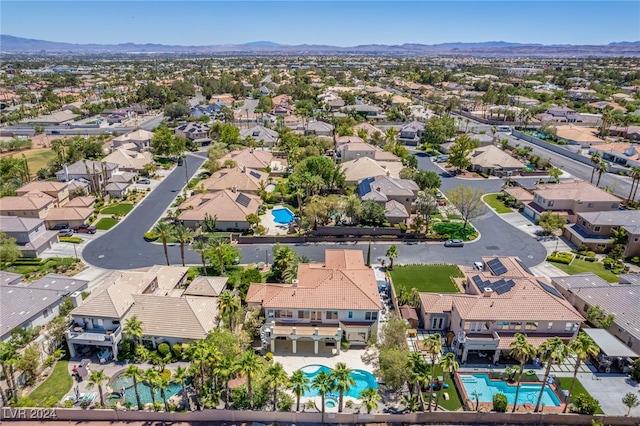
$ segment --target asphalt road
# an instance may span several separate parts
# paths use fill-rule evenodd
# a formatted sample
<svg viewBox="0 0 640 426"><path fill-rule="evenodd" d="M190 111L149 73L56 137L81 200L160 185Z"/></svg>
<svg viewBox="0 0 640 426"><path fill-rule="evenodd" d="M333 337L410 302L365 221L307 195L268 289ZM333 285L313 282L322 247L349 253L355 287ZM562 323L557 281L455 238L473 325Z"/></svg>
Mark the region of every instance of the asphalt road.
<svg viewBox="0 0 640 426"><path fill-rule="evenodd" d="M130 269L165 263L162 245L145 242L143 235L163 213L186 183L184 167L178 167L119 224L105 235L94 240L83 251L83 259L91 265L108 269ZM528 267L542 263L546 255L546 249L532 237L513 227L493 213L489 212L472 222L481 233L481 238L460 248L445 248L441 242L427 243L398 243L399 257L395 263L411 263L434 262L453 263L470 265L482 256L493 255L518 255ZM324 249L331 248L361 249L366 254L369 244L341 243L292 244L298 255L306 256L315 261L324 261ZM273 257L271 244L238 245L243 263L271 262ZM483 188L487 192L498 192L503 181L496 179L463 180L452 177L442 179L442 189L446 190L460 184ZM372 263L382 258L390 243L371 243ZM419 168L442 172L428 157L418 154ZM205 158L189 155L187 164L190 176L194 174ZM181 262L178 244L169 246L170 263L177 264ZM200 265L199 255L187 249L185 253L186 263Z"/></svg>

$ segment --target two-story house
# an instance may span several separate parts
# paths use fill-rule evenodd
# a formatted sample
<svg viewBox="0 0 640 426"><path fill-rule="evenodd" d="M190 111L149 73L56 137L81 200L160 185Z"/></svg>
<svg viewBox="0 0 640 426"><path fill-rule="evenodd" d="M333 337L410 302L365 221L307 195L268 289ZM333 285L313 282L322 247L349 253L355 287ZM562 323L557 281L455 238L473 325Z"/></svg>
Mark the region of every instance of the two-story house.
<svg viewBox="0 0 640 426"><path fill-rule="evenodd" d="M336 148L337 155L340 161L348 161L360 158L367 157L379 161L401 161L397 156L378 147L364 142L357 142L342 143L338 140L336 143L337 149Z"/></svg>
<svg viewBox="0 0 640 426"><path fill-rule="evenodd" d="M517 257L482 257L483 271L466 272L463 283L465 290L465 294L447 294L425 293L420 294L422 320L426 329L443 333L449 332L453 347L463 363L467 361L469 354L486 357L497 363L502 355L507 354L516 333L524 333L532 344L537 346L549 337L557 336L567 343L575 337L584 319L573 307L546 279L531 275Z"/></svg>
<svg viewBox="0 0 640 426"><path fill-rule="evenodd" d="M206 123L198 122L188 122L176 128L175 132L177 136L186 139L193 141L199 139L204 139L208 138L210 127Z"/></svg>
<svg viewBox="0 0 640 426"><path fill-rule="evenodd" d="M232 168L224 168L212 174L210 177L199 182L198 186L210 192L214 192L227 189L231 190L235 189L240 192L254 194L258 194L262 187L263 189L268 181L269 175L265 172L257 170L249 169L245 167L236 167Z"/></svg>
<svg viewBox="0 0 640 426"><path fill-rule="evenodd" d="M9 238L14 238L24 257L36 258L46 250L59 241L57 231L48 231L42 219L11 216L0 216L0 231L4 232Z"/></svg>
<svg viewBox="0 0 640 426"><path fill-rule="evenodd" d="M299 351L313 354L340 352L340 340L347 340L353 345L365 345L370 336L377 331L379 313L382 308L374 272L364 264L363 253L359 250L336 250L326 249L325 254L325 262L314 264L299 264L297 278L290 284L250 284L246 300L250 307L258 307L264 311L266 319L261 335L263 342L272 353L285 350L295 354Z"/></svg>
<svg viewBox="0 0 640 426"><path fill-rule="evenodd" d="M115 358L118 352L118 346L123 338L123 327L129 319L135 316L142 324L144 344L155 348L160 342L166 342L172 345L176 343L185 343L204 338L217 324L217 297L185 295L177 288L186 281L188 268L156 265L145 271L116 271L109 275L89 297L71 312L73 323L65 334L71 357L85 355L94 351L109 349Z"/></svg>
<svg viewBox="0 0 640 426"><path fill-rule="evenodd" d="M259 144L264 145L262 146L272 147L276 145L279 137L279 135L276 131L260 125L257 125L250 128L240 130L240 137L244 139L249 137L255 140Z"/></svg>
<svg viewBox="0 0 640 426"><path fill-rule="evenodd" d="M144 151L150 149L153 133L149 131L141 129L139 129L129 133L119 136L113 139L112 144L113 148L120 148L129 149L135 146L135 150L140 151Z"/></svg>
<svg viewBox="0 0 640 426"><path fill-rule="evenodd" d="M42 192L30 192L21 196L8 196L0 198L0 215L9 216L14 216L37 219L45 219L50 210L54 206L56 199Z"/></svg>
<svg viewBox="0 0 640 426"><path fill-rule="evenodd" d="M197 194L189 198L178 206L179 215L178 220L185 226L191 228L195 228L201 224L207 217L212 218L216 218L216 228L220 230L248 230L250 225L246 218L250 214L257 214L262 203L261 197L255 195L242 193L237 191L237 187L231 190L225 189L211 193Z"/></svg>
<svg viewBox="0 0 640 426"><path fill-rule="evenodd" d="M334 126L328 123L321 121L312 121L307 123L304 129L304 134L307 135L323 136L328 137L333 136Z"/></svg>
<svg viewBox="0 0 640 426"><path fill-rule="evenodd" d="M104 163L99 161L89 160L80 160L70 165L65 165L62 170L55 173L57 181L62 182L68 182L74 179L83 179L89 182L91 186L102 185L104 181L108 181L115 173L118 173L118 165L114 163Z"/></svg>
<svg viewBox="0 0 640 426"><path fill-rule="evenodd" d="M577 213L589 212L608 211L617 210L621 202L619 198L585 181L574 179L567 179L554 184L539 184L533 192L533 201L524 205L524 214L535 220L539 219L542 213L546 211L551 211L555 213L566 215L569 223L575 223Z"/></svg>
<svg viewBox="0 0 640 426"><path fill-rule="evenodd" d="M613 143L608 143L597 145L592 145L589 150L589 154L598 153L604 160L630 167L636 167L640 166L640 150L637 144L624 142L617 142Z"/></svg>
<svg viewBox="0 0 640 426"><path fill-rule="evenodd" d="M417 121L413 121L409 123L404 125L401 129L398 137L398 141L411 146L417 146L424 131L425 125L424 123Z"/></svg>
<svg viewBox="0 0 640 426"><path fill-rule="evenodd" d="M387 219L391 223L399 223L408 219L411 213L415 211L415 205L418 193L420 189L417 184L413 181L405 179L397 179L384 175L364 179L360 181L357 190L357 194L363 201L372 200L384 205Z"/></svg>
<svg viewBox="0 0 640 426"><path fill-rule="evenodd" d="M65 182L37 181L31 181L15 191L18 196L23 196L33 192L40 192L48 195L55 199L54 203L54 207L63 207L69 202L69 195L68 184Z"/></svg>
<svg viewBox="0 0 640 426"><path fill-rule="evenodd" d="M634 210L614 210L616 211L587 212L578 214L575 224L567 225L564 230L564 236L579 247L584 246L595 252L601 253L607 250L614 242L614 230L623 229L626 233L626 239L624 257L631 257L640 255L640 211Z"/></svg>

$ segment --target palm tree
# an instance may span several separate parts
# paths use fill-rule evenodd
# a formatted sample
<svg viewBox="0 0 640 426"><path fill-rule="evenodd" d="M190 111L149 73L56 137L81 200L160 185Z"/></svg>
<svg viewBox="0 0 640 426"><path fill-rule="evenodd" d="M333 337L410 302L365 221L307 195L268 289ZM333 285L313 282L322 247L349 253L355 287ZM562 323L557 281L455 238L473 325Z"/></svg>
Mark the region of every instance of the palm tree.
<svg viewBox="0 0 640 426"><path fill-rule="evenodd" d="M640 167L632 167L629 173L629 175L632 179L631 189L627 198L627 203L635 198L635 192L636 190L637 191L638 184L640 183ZM634 191L634 184L635 185L635 189Z"/></svg>
<svg viewBox="0 0 640 426"><path fill-rule="evenodd" d="M366 388L360 393L359 397L366 408L368 415L373 410L378 408L378 402L382 399L375 388Z"/></svg>
<svg viewBox="0 0 640 426"><path fill-rule="evenodd" d="M142 322L135 316L130 317L125 323L123 330L124 334L129 336L134 342L134 351L136 346L140 344L143 336L143 326Z"/></svg>
<svg viewBox="0 0 640 426"><path fill-rule="evenodd" d="M286 386L288 381L288 377L281 363L276 363L268 367L266 374L267 380L270 384L273 390L273 403L274 411L277 411L277 393L278 389L282 386Z"/></svg>
<svg viewBox="0 0 640 426"><path fill-rule="evenodd" d="M396 245L392 245L390 246L389 246L385 254L385 256L389 257L390 263L390 269L393 269L394 261L394 259L398 257L399 253L398 254L398 249Z"/></svg>
<svg viewBox="0 0 640 426"><path fill-rule="evenodd" d="M200 255L203 269L203 275L205 276L207 275L206 264L206 259L205 255L208 248L207 245L203 239L197 239L191 244L190 249L196 252Z"/></svg>
<svg viewBox="0 0 640 426"><path fill-rule="evenodd" d="M228 385L230 380L234 380L237 376L238 372L237 364L231 356L220 356L215 366L215 372L216 376L220 378L223 382L225 393L225 408L229 408L229 401L231 392Z"/></svg>
<svg viewBox="0 0 640 426"><path fill-rule="evenodd" d="M597 186L599 187L600 182L601 178L604 173L608 172L609 167L609 163L604 161L598 164L597 169L598 177L596 185Z"/></svg>
<svg viewBox="0 0 640 426"><path fill-rule="evenodd" d="M149 388L151 396L152 401L152 405L155 409L156 404L155 393L155 389L156 385L160 379L160 375L157 370L151 368L144 371L144 380L147 384Z"/></svg>
<svg viewBox="0 0 640 426"><path fill-rule="evenodd" d="M296 370L289 379L289 384L291 388L296 396L296 412L300 411L299 410L300 404L300 399L304 392L309 391L309 379L304 374L301 370Z"/></svg>
<svg viewBox="0 0 640 426"><path fill-rule="evenodd" d="M173 237L173 226L167 222L163 221L159 221L151 231L160 238L163 244L164 252L166 260L167 265L170 265L168 253L167 239Z"/></svg>
<svg viewBox="0 0 640 426"><path fill-rule="evenodd" d="M351 375L351 371L344 362L339 362L331 371L330 375L333 379L335 383L335 388L339 393L339 407L338 412L341 413L343 409L344 394L348 392L351 387L355 386L355 379Z"/></svg>
<svg viewBox="0 0 640 426"><path fill-rule="evenodd" d="M593 165L592 173L591 174L590 183L592 183L596 169L601 162L602 160L601 156L599 152L595 152L591 155L590 160Z"/></svg>
<svg viewBox="0 0 640 426"><path fill-rule="evenodd" d="M226 321L230 331L233 331L233 318L236 313L240 310L241 306L238 296L227 290L222 293L218 299L218 309L221 315L224 319L226 316Z"/></svg>
<svg viewBox="0 0 640 426"><path fill-rule="evenodd" d="M320 371L314 379L311 384L312 388L317 389L321 397L321 411L323 415L325 411L325 397L326 393L331 392L334 387L334 383L330 375L324 371Z"/></svg>
<svg viewBox="0 0 640 426"><path fill-rule="evenodd" d="M569 343L568 348L569 353L575 354L576 360L574 367L573 379L568 393L570 399L571 398L577 375L580 365L584 362L591 356L595 357L599 354L600 350L599 346L595 343L591 337L584 332L580 332L576 338ZM569 405L567 400L563 412L566 412L568 405Z"/></svg>
<svg viewBox="0 0 640 426"><path fill-rule="evenodd" d="M220 271L220 275L224 275L224 261L223 256L226 248L229 244L227 241L221 238L213 238L208 240L207 244L208 248L214 252L217 257L219 263Z"/></svg>
<svg viewBox="0 0 640 426"><path fill-rule="evenodd" d="M188 397L186 385L186 381L190 376L189 370L183 367L178 367L174 374L174 379L180 383L182 387L182 394L183 404L185 408L189 409Z"/></svg>
<svg viewBox="0 0 640 426"><path fill-rule="evenodd" d="M104 372L104 370L93 370L88 378L87 388L91 389L95 386L97 386L99 391L101 405L104 406L105 402L103 390L103 384L110 379Z"/></svg>
<svg viewBox="0 0 640 426"><path fill-rule="evenodd" d="M19 357L15 345L11 342L0 342L0 366L2 369L10 394L9 396L11 400L17 400L17 388L15 378L14 366Z"/></svg>
<svg viewBox="0 0 640 426"><path fill-rule="evenodd" d="M194 236L194 232L190 229L184 226L176 226L174 229L174 235L178 241L180 246L180 250L182 263L182 266L185 266L185 258L184 249L185 245L192 241Z"/></svg>
<svg viewBox="0 0 640 426"><path fill-rule="evenodd" d="M416 351L410 353L409 357L410 379L410 389L414 388L416 393L420 411L424 411L424 399L422 391L423 387L429 384L430 376L427 369L427 365L420 352L414 352Z"/></svg>
<svg viewBox="0 0 640 426"><path fill-rule="evenodd" d="M415 412L419 410L420 408L420 404L418 400L415 395L404 395L402 401L403 406L404 405L405 409L409 411L410 412Z"/></svg>
<svg viewBox="0 0 640 426"><path fill-rule="evenodd" d="M516 412L519 391L522 376L525 364L530 359L536 356L537 352L534 346L526 340L526 336L521 333L516 333L514 341L511 342L510 346L511 348L509 354L511 356L519 361L520 366L517 379L516 391L514 403L512 410L512 412Z"/></svg>
<svg viewBox="0 0 640 426"><path fill-rule="evenodd" d="M443 348L441 336L438 332L429 336L423 340L423 345L429 354L431 361L431 375L432 381L435 376L435 367L436 361L441 353ZM433 393L429 391L429 412L432 408Z"/></svg>
<svg viewBox="0 0 640 426"><path fill-rule="evenodd" d="M439 364L443 371L444 375L444 382L446 382L449 376L454 373L459 369L459 365L457 361L454 353L450 352L440 358ZM437 409L442 391L442 387L436 397L434 412L438 410Z"/></svg>
<svg viewBox="0 0 640 426"><path fill-rule="evenodd" d="M246 376L247 382L247 390L250 408L253 408L253 400L252 383L252 379L254 375L262 370L263 364L253 350L246 350L242 355L238 362L238 373L241 375Z"/></svg>
<svg viewBox="0 0 640 426"><path fill-rule="evenodd" d="M534 412L538 412L540 410L540 406L545 387L547 385L552 364L560 363L568 355L568 348L559 337L554 337L546 340L540 345L539 352L541 356L541 360L547 364L543 381Z"/></svg>
<svg viewBox="0 0 640 426"><path fill-rule="evenodd" d="M475 404L475 411L477 412L479 409L479 397L483 395L482 394L477 392L477 390L475 390L471 392L471 396L474 398Z"/></svg>
<svg viewBox="0 0 640 426"><path fill-rule="evenodd" d="M134 365L130 365L125 372L124 376L133 380L133 384L137 403L138 409L141 410L142 409L142 405L139 392L138 386L138 382L144 380L144 374L142 370L138 366Z"/></svg>
<svg viewBox="0 0 640 426"><path fill-rule="evenodd" d="M157 385L160 390L160 393L163 400L164 406L166 412L169 412L169 407L166 392L170 385L170 380L165 377L161 376L159 376L157 381L156 382Z"/></svg>

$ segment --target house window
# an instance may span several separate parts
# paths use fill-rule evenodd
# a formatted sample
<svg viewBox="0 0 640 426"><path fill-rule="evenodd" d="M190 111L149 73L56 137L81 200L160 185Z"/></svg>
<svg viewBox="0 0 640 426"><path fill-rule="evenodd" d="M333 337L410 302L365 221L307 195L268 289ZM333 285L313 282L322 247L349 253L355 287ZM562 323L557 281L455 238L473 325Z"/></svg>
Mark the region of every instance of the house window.
<svg viewBox="0 0 640 426"><path fill-rule="evenodd" d="M310 316L312 321L321 321L322 319L322 311L311 311Z"/></svg>
<svg viewBox="0 0 640 426"><path fill-rule="evenodd" d="M48 317L50 312L48 308L44 310L42 314L44 318Z"/></svg>
<svg viewBox="0 0 640 426"><path fill-rule="evenodd" d="M378 319L378 312L376 311L372 311L374 312L366 312L365 317L366 320L374 320L374 321Z"/></svg>
<svg viewBox="0 0 640 426"><path fill-rule="evenodd" d="M611 208L613 209L617 209L618 207L618 203L612 203Z"/></svg>
<svg viewBox="0 0 640 426"><path fill-rule="evenodd" d="M548 322L547 329L547 330L551 330L553 327L553 322Z"/></svg>
<svg viewBox="0 0 640 426"><path fill-rule="evenodd" d="M292 318L293 316L293 315L292 311L288 310L276 310L275 313L275 318Z"/></svg>
<svg viewBox="0 0 640 426"><path fill-rule="evenodd" d="M482 331L483 323L481 322L472 322L471 325L470 331L473 332L480 332Z"/></svg>
<svg viewBox="0 0 640 426"><path fill-rule="evenodd" d="M587 207L590 208L594 207L593 206L593 203L588 203Z"/></svg>
<svg viewBox="0 0 640 426"><path fill-rule="evenodd" d="M549 200L551 201L548 201L548 206L551 207L554 205L554 201L553 200Z"/></svg>
<svg viewBox="0 0 640 426"><path fill-rule="evenodd" d="M586 312L588 311L590 307L588 303L587 305L586 302L583 308L583 311Z"/></svg>
<svg viewBox="0 0 640 426"><path fill-rule="evenodd" d="M585 227L586 227L586 221L583 220L582 222L582 226Z"/></svg>
<svg viewBox="0 0 640 426"><path fill-rule="evenodd" d="M600 232L601 228L600 226L595 226L593 229L594 232Z"/></svg>
<svg viewBox="0 0 640 426"><path fill-rule="evenodd" d="M536 331L538 327L538 322L527 322L525 325L525 330L528 331Z"/></svg>
<svg viewBox="0 0 640 426"><path fill-rule="evenodd" d="M354 312L350 311L348 313L348 318L351 319L353 318L353 313Z"/></svg>
<svg viewBox="0 0 640 426"><path fill-rule="evenodd" d="M496 327L497 331L498 330L506 329L509 325L509 322L501 321L502 322L497 322Z"/></svg>
<svg viewBox="0 0 640 426"><path fill-rule="evenodd" d="M326 319L329 320L336 320L338 319L338 315L337 311L326 311Z"/></svg>
<svg viewBox="0 0 640 426"><path fill-rule="evenodd" d="M433 318L433 320L432 329L436 329L437 328L437 324L438 318Z"/></svg>
<svg viewBox="0 0 640 426"><path fill-rule="evenodd" d="M522 327L522 322L510 322L509 325L509 329L512 330L520 330Z"/></svg>
<svg viewBox="0 0 640 426"><path fill-rule="evenodd" d="M577 330L579 326L579 324L577 323L567 322L565 325L565 331L570 331L572 332Z"/></svg>
<svg viewBox="0 0 640 426"><path fill-rule="evenodd" d="M638 236L637 238L636 236L633 241L636 242L640 241L639 240Z"/></svg>
<svg viewBox="0 0 640 426"><path fill-rule="evenodd" d="M310 311L299 310L298 313L298 318L301 319L309 319L310 317Z"/></svg>

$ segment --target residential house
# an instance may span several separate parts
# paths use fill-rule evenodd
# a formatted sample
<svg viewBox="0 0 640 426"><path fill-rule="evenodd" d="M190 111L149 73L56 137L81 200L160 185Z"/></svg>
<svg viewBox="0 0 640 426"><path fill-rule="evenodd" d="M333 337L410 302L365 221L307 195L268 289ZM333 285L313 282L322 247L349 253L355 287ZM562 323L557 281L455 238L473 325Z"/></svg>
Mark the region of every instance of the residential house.
<svg viewBox="0 0 640 426"><path fill-rule="evenodd" d="M572 88L567 91L567 96L570 100L577 101L586 101L595 99L596 91L591 89L582 88L581 86L576 88Z"/></svg>
<svg viewBox="0 0 640 426"><path fill-rule="evenodd" d="M567 216L567 221L574 224L578 213L605 211L612 211L617 210L620 204L621 200L617 197L587 182L576 179L567 179L554 184L539 184L533 194L534 200L524 206L524 214L536 220L537 220L544 211L550 211Z"/></svg>
<svg viewBox="0 0 640 426"><path fill-rule="evenodd" d="M379 161L366 157L340 163L340 167L345 175L345 180L347 185L356 185L363 179L378 176L388 176L394 178L399 178L400 171L405 167L398 161Z"/></svg>
<svg viewBox="0 0 640 426"><path fill-rule="evenodd" d="M425 125L424 123L417 121L413 121L409 123L404 125L403 125L401 129L398 137L398 141L403 143L407 145L417 146L424 131Z"/></svg>
<svg viewBox="0 0 640 426"><path fill-rule="evenodd" d="M282 103L275 104L270 112L272 114L278 116L287 116L294 115L295 111L295 107L292 105L286 102L280 102Z"/></svg>
<svg viewBox="0 0 640 426"><path fill-rule="evenodd" d="M326 249L324 263L306 264L298 265L297 278L290 284L251 284L248 290L246 300L250 307L257 307L264 310L266 321L262 331L263 343L272 352L286 350L294 354L298 352L331 353L335 350L339 353L341 340L349 341L353 345L365 345L371 335L377 332L379 315L382 308L374 271L365 265L362 250L336 250Z"/></svg>
<svg viewBox="0 0 640 426"><path fill-rule="evenodd" d="M357 135L360 130L364 130L367 135L366 141L371 141L376 133L378 133L380 138L384 137L384 132L371 124L367 122L357 124L354 128L354 134Z"/></svg>
<svg viewBox="0 0 640 426"><path fill-rule="evenodd" d="M0 198L0 215L9 216L17 216L19 217L45 219L49 211L55 204L56 199L42 192L30 192L20 196L7 196Z"/></svg>
<svg viewBox="0 0 640 426"><path fill-rule="evenodd" d="M240 137L244 139L250 137L254 139L259 145L263 146L272 147L276 145L278 141L279 135L276 131L260 125L257 125L250 128L240 130Z"/></svg>
<svg viewBox="0 0 640 426"><path fill-rule="evenodd" d="M137 151L143 151L151 149L151 143L153 135L153 132L141 129L139 129L123 135L117 137L112 140L112 144L113 148L119 148L129 146L128 144L133 144L136 148Z"/></svg>
<svg viewBox="0 0 640 426"><path fill-rule="evenodd" d="M329 137L333 136L334 126L328 123L321 121L312 121L307 123L304 130L304 134L307 135L324 136Z"/></svg>
<svg viewBox="0 0 640 426"><path fill-rule="evenodd" d="M350 142L352 143L337 144L337 154L341 162L342 161L349 161L354 159L367 157L379 161L401 161L397 156L378 147L364 142Z"/></svg>
<svg viewBox="0 0 640 426"><path fill-rule="evenodd" d="M390 223L398 223L406 221L415 209L415 205L418 193L420 189L416 183L410 180L392 178L384 175L382 176L370 177L360 181L357 190L357 194L363 201L372 200L385 206L386 216Z"/></svg>
<svg viewBox="0 0 640 426"><path fill-rule="evenodd" d="M54 199L54 207L61 207L68 203L69 199L69 195L68 184L63 182L37 181L33 181L24 185L16 191L17 196L24 196L30 193L40 192L48 195Z"/></svg>
<svg viewBox="0 0 640 426"><path fill-rule="evenodd" d="M20 281L21 275L0 271L0 342L7 342L11 337L12 332L17 329L40 328L45 326L59 314L60 305L66 297L70 297L75 304L81 297L81 292L87 288L88 281L57 274L49 274L32 283L24 283Z"/></svg>
<svg viewBox="0 0 640 426"><path fill-rule="evenodd" d="M92 189L101 186L119 171L117 164L113 163L103 162L91 160L80 160L72 164L63 166L63 169L55 173L57 181L62 182L68 182L74 179L83 179L87 181Z"/></svg>
<svg viewBox="0 0 640 426"><path fill-rule="evenodd" d="M471 162L471 169L477 171L500 176L516 174L524 169L525 165L521 162L513 157L507 152L494 145L488 145L473 150L469 155L469 159Z"/></svg>
<svg viewBox="0 0 640 426"><path fill-rule="evenodd" d="M153 164L153 157L151 153L147 151L140 152L127 150L119 148L120 149L116 149L104 158L103 161L111 163L117 164L119 170L128 172L141 173L147 164Z"/></svg>
<svg viewBox="0 0 640 426"><path fill-rule="evenodd" d="M92 196L79 196L72 199L67 203L66 207L86 207L93 208L94 204L95 204L96 198Z"/></svg>
<svg viewBox="0 0 640 426"><path fill-rule="evenodd" d="M268 173L243 167L235 167L233 168L225 168L213 173L210 177L199 182L198 186L210 192L213 192L227 189L252 194L257 194L266 184L268 180Z"/></svg>
<svg viewBox="0 0 640 426"><path fill-rule="evenodd" d="M392 106L405 105L410 105L414 102L411 99L400 95L393 95L391 99L391 104Z"/></svg>
<svg viewBox="0 0 640 426"><path fill-rule="evenodd" d="M594 144L604 144L606 141L594 135L599 131L597 129L578 127L570 125L565 125L556 127L556 134L557 138L570 144L579 145L585 148L587 148Z"/></svg>
<svg viewBox="0 0 640 426"><path fill-rule="evenodd" d="M143 342L155 348L160 342L166 342L171 345L191 342L205 337L217 324L217 297L182 296L183 291L177 288L186 282L188 268L156 265L145 271L115 271L104 280L99 289L93 291L90 297L72 311L71 315L73 323L66 333L66 337L71 357L82 356L96 349L109 349L116 358L118 351L118 345L123 338L123 327L129 319L135 316L142 323L143 335Z"/></svg>
<svg viewBox="0 0 640 426"><path fill-rule="evenodd" d="M564 236L579 247L584 246L593 251L600 253L604 252L610 248L614 242L614 231L621 229L625 230L626 238L624 257L640 256L640 211L636 210L616 210L614 211L604 211L579 213L575 223L571 225L567 225L564 230Z"/></svg>
<svg viewBox="0 0 640 426"><path fill-rule="evenodd" d="M640 167L640 149L637 144L624 142L615 142L613 143L605 143L591 146L589 150L590 155L596 152L600 154L601 158L612 163L621 164L628 167Z"/></svg>
<svg viewBox="0 0 640 426"><path fill-rule="evenodd" d="M242 150L231 151L219 159L218 162L221 166L228 160L232 160L235 164L238 167L257 170L263 170L269 168L273 172L281 172L286 170L287 165L285 160L275 158L271 151L259 150L251 148L246 148Z"/></svg>
<svg viewBox="0 0 640 426"><path fill-rule="evenodd" d="M589 106L593 107L599 110L603 110L608 107L614 110L620 111L625 114L628 110L624 107L615 102L599 101L598 102L594 102L589 104Z"/></svg>
<svg viewBox="0 0 640 426"><path fill-rule="evenodd" d="M517 257L482 257L483 271L466 272L464 279L465 294L454 294L420 293L420 313L425 329L435 332L444 333L448 332L454 352L460 357L462 363L466 363L470 354L477 356L475 362L499 362L500 357L509 352L516 333L525 333L529 342L537 347L548 338L557 336L567 343L576 336L584 319L573 307L546 279L532 275Z"/></svg>
<svg viewBox="0 0 640 426"><path fill-rule="evenodd" d="M177 136L187 140L194 141L202 139L207 139L209 135L210 128L208 124L200 122L189 122L179 126L174 130Z"/></svg>
<svg viewBox="0 0 640 426"><path fill-rule="evenodd" d="M107 110L103 111L103 115L105 115L108 123L110 124L121 123L134 117L135 113L127 108L121 108L114 110Z"/></svg>
<svg viewBox="0 0 640 426"><path fill-rule="evenodd" d="M246 219L247 215L252 214L257 214L262 203L260 197L250 194L246 194L232 190L225 189L213 193L197 194L189 198L178 206L179 213L178 219L183 225L194 229L208 217L216 219L216 228L220 230L249 230L249 223Z"/></svg>
<svg viewBox="0 0 640 426"><path fill-rule="evenodd" d="M9 238L14 238L23 256L29 258L39 257L44 251L50 248L58 241L58 231L47 231L43 219L12 216L0 216L0 231L4 232Z"/></svg>
<svg viewBox="0 0 640 426"><path fill-rule="evenodd" d="M73 122L76 118L80 116L79 114L75 114L70 111L61 111L45 115L43 115L33 118L28 118L21 120L20 124L28 124L46 126L57 126Z"/></svg>
<svg viewBox="0 0 640 426"><path fill-rule="evenodd" d="M75 207L66 205L68 206L60 208L54 208L50 209L45 219L45 224L49 229L58 224L65 224L71 228L85 224L89 219L93 213L93 207Z"/></svg>
<svg viewBox="0 0 640 426"><path fill-rule="evenodd" d="M609 283L593 273L584 273L575 275L550 278L554 286L585 318L590 307L598 306L607 314L614 314L614 320L607 330L600 330L599 334L592 336L603 352L611 357L640 357L640 308L640 283L638 274L623 274L619 276L619 283ZM591 333L589 328L583 331Z"/></svg>
<svg viewBox="0 0 640 426"><path fill-rule="evenodd" d="M359 115L367 119L374 120L381 120L386 118L386 114L383 113L381 108L374 105L364 104L358 104L352 105L343 106L340 110L346 113L354 112Z"/></svg>
<svg viewBox="0 0 640 426"><path fill-rule="evenodd" d="M609 129L609 133L613 136L621 136L624 138L636 141L640 138L640 126L636 125L631 125L629 126L611 126Z"/></svg>

